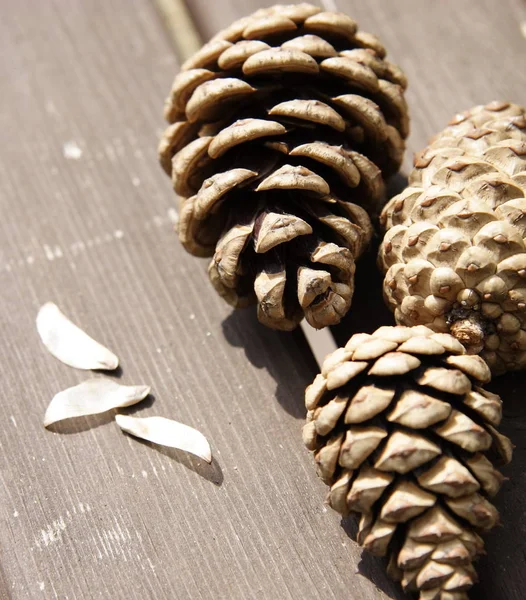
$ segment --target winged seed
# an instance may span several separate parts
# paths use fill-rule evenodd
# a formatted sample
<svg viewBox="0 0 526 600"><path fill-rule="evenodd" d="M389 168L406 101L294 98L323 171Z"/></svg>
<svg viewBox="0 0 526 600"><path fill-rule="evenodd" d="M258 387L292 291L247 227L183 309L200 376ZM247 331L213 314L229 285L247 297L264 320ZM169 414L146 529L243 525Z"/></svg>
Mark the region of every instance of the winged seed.
<svg viewBox="0 0 526 600"><path fill-rule="evenodd" d="M67 365L80 369L89 370L93 369L114 370L119 366L119 360L117 356L92 338L67 318L54 303L48 302L41 307L38 313L36 321L37 329L42 341L51 354Z"/></svg>
<svg viewBox="0 0 526 600"><path fill-rule="evenodd" d="M115 408L131 406L144 399L150 392L150 387L145 385L133 386L125 386L108 379L94 378L60 392L54 396L46 411L44 418L44 426L47 427L53 423L66 419L105 412Z"/></svg>
<svg viewBox="0 0 526 600"><path fill-rule="evenodd" d="M202 433L191 427L170 419L162 417L152 417L140 418L117 414L116 421L119 427L124 431L134 436L157 444L175 448L191 453L211 464L212 460L211 448L208 441Z"/></svg>

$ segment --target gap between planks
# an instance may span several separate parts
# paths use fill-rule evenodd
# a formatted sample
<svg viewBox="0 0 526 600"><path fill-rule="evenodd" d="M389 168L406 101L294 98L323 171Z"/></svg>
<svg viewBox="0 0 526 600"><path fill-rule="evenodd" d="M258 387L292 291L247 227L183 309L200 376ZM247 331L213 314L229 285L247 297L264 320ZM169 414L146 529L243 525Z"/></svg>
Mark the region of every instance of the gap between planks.
<svg viewBox="0 0 526 600"><path fill-rule="evenodd" d="M155 0L155 4L171 40L178 58L182 63L192 56L202 45L203 41L195 22L184 0ZM320 369L326 355L335 350L337 345L329 328L315 330L303 319L301 326L305 338ZM336 10L336 4L334 0L321 0L322 6L328 10Z"/></svg>

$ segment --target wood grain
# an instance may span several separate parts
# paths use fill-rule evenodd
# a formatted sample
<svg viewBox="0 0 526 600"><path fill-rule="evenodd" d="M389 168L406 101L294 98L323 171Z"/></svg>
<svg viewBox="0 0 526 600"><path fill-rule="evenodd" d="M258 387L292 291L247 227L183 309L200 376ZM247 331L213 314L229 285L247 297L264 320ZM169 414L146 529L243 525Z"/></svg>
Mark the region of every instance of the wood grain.
<svg viewBox="0 0 526 600"><path fill-rule="evenodd" d="M406 598L385 576L383 562L360 553L335 514L323 508L324 485L316 479L311 458L301 445L302 391L317 370L301 334L278 334L258 326L252 311L233 313L210 290L203 263L183 253L172 232L174 196L155 158L163 101L178 65L152 0L11 1L0 22L1 152L0 322L3 398L0 407L0 596L1 600L105 598L191 600ZM411 77L412 151L457 110L498 95L524 102L524 75L519 62L526 45L517 27L525 12L517 1L464 3L373 0L367 3L341 1L337 4L379 34ZM117 353L122 362L121 382L152 384L153 395L135 414L174 417L202 430L211 440L215 459L210 467L177 451L159 450L121 434L110 415L83 419L48 432L40 424L51 395L90 376L61 365L39 343L34 324L37 308L51 299L86 330ZM523 392L524 376L510 378L511 392L506 429L518 445L510 482L499 499L505 527L488 537L488 558L481 563L481 579L476 598L518 600L526 583L524 501L526 493ZM202 34L207 36L261 3L193 0L190 7ZM338 332L343 338L360 322L354 316ZM375 294L371 283L359 287Z"/></svg>

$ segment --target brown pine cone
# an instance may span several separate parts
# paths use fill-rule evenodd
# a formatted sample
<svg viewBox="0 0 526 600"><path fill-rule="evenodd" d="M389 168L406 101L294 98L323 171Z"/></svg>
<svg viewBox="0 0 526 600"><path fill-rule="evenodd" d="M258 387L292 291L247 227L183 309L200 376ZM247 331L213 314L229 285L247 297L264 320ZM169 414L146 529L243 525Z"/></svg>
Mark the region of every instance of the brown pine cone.
<svg viewBox="0 0 526 600"><path fill-rule="evenodd" d="M357 24L345 14L326 12L308 3L262 9L219 33L181 68L166 104L165 115L170 124L159 147L161 165L172 177L176 193L182 197L179 237L186 250L198 256L213 256L209 269L210 278L218 293L234 306L241 308L257 301L259 321L278 329L293 330L304 316L316 328L337 323L350 307L354 285L355 262L372 237L370 215L379 211L384 191L384 177L400 168L409 119L403 94L407 82L400 69L385 59L385 50L374 36L358 31Z"/></svg>
<svg viewBox="0 0 526 600"><path fill-rule="evenodd" d="M387 302L394 311L397 323L408 326L422 324L440 332L450 332L464 344L470 353L480 353L495 374L526 367L526 174L526 112L522 107L502 102L494 102L484 107L480 106L455 118L415 160L415 168L410 177L410 186L387 204L381 216L381 223L387 231L379 253L379 264L385 273L384 291Z"/></svg>
<svg viewBox="0 0 526 600"><path fill-rule="evenodd" d="M314 454L319 476L330 488L328 504L343 515L353 512L361 515L357 541L374 554L389 557L389 571L406 589L419 592L421 600L465 600L465 592L477 580L472 562L484 551L479 533L491 529L498 521L498 512L488 499L499 490L503 477L493 466L497 459L509 462L512 452L511 442L496 430L501 418L501 399L479 387L490 380L490 370L481 357L467 355L462 345L449 334L435 333L425 326L409 327L382 327L372 334L355 334L347 344L327 357L320 373L306 391L307 422L303 434L305 444Z"/></svg>

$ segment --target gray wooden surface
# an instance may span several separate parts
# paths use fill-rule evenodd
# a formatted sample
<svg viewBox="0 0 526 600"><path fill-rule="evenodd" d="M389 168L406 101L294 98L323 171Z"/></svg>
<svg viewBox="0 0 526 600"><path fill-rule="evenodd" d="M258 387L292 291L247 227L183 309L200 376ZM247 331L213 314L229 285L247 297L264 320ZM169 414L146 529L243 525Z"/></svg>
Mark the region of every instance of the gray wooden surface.
<svg viewBox="0 0 526 600"><path fill-rule="evenodd" d="M385 576L382 562L361 554L348 535L353 527L323 506L324 489L300 440L303 389L317 369L301 334L278 334L259 327L251 311L233 314L210 290L203 263L183 253L172 232L174 196L155 159L162 103L178 65L152 0L42 0L4 0L0 30L0 127L3 143L0 149L0 312L2 400L0 404L0 599L136 599L355 599L406 598ZM526 18L525 6L516 0L457 3L377 0L366 2L337 2L382 39L409 75L413 132L409 148L414 151L457 110L498 96L525 103L525 42L518 27ZM122 358L121 382L152 384L153 396L134 413L174 417L199 428L211 439L215 459L211 467L176 451L161 451L121 434L109 415L82 419L48 432L41 425L44 410L54 393L91 376L61 365L42 348L33 323L39 305L50 299ZM488 537L488 555L480 563L481 582L472 597L495 600L519 600L526 584L524 499L526 495L525 376L506 378L507 410L505 430L517 443L516 460L506 473L512 478L498 500L505 526ZM259 4L256 0L192 0L190 7L202 34L206 36ZM357 326L371 328L374 321L390 318L378 309L373 315L362 313L358 308L335 333L341 340ZM362 272L362 296L378 292Z"/></svg>

